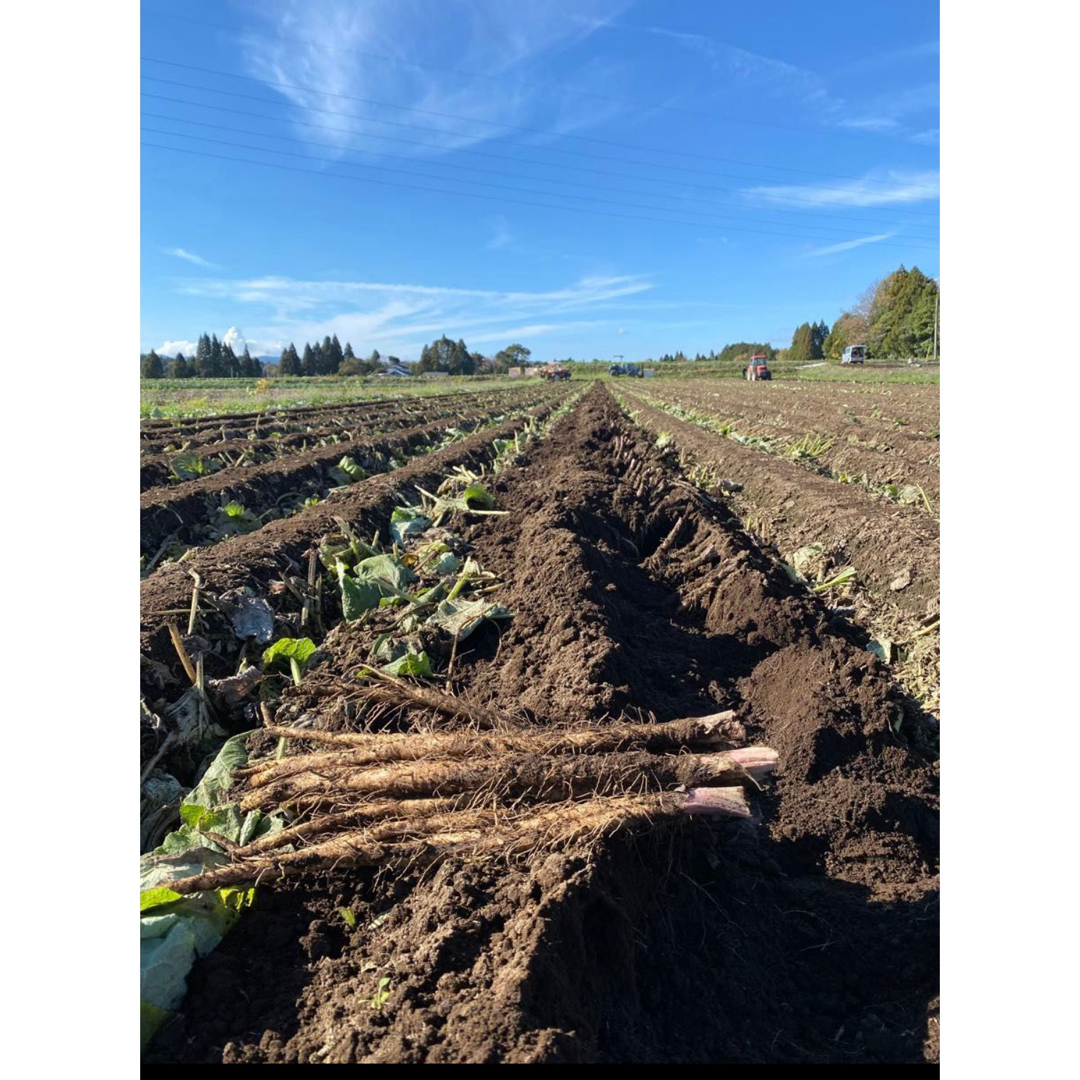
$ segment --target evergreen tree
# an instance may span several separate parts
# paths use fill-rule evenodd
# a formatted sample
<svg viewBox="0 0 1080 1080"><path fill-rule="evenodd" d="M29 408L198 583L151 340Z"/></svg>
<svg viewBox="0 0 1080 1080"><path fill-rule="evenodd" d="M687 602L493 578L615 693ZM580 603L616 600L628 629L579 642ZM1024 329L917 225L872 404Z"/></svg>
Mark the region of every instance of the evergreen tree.
<svg viewBox="0 0 1080 1080"><path fill-rule="evenodd" d="M161 359L153 349L148 353L141 357L141 374L142 378L151 379L158 379L163 378L165 374Z"/></svg>
<svg viewBox="0 0 1080 1080"><path fill-rule="evenodd" d="M241 374L239 361L229 343L222 344L222 365L223 375L226 377L236 378Z"/></svg>
<svg viewBox="0 0 1080 1080"><path fill-rule="evenodd" d="M473 375L476 371L476 365L463 340L459 339L453 346L451 354L451 373L457 375Z"/></svg>
<svg viewBox="0 0 1080 1080"><path fill-rule="evenodd" d="M249 348L245 345L244 353L240 359L240 372L243 377L250 378L256 378L262 376L262 370L261 365L257 359L253 358L250 354Z"/></svg>
<svg viewBox="0 0 1080 1080"><path fill-rule="evenodd" d="M794 333L787 357L790 361L797 363L804 363L813 360L813 333L809 324L805 323L799 326Z"/></svg>
<svg viewBox="0 0 1080 1080"><path fill-rule="evenodd" d="M927 355L932 347L938 285L915 267L908 271L902 264L899 269L885 278L877 287L870 308L868 323L868 344L872 355L885 358L908 359Z"/></svg>
<svg viewBox="0 0 1080 1080"><path fill-rule="evenodd" d="M829 328L823 319L820 322L812 324L810 328L811 332L811 352L813 360L819 360L824 358L824 346L829 334Z"/></svg>
<svg viewBox="0 0 1080 1080"><path fill-rule="evenodd" d="M351 344L347 342L342 356L342 360L352 360L356 359Z"/></svg>
<svg viewBox="0 0 1080 1080"><path fill-rule="evenodd" d="M278 373L281 376L294 376L299 375L301 366L299 357L294 344L290 343L288 347L282 351L281 357L279 362Z"/></svg>
<svg viewBox="0 0 1080 1080"><path fill-rule="evenodd" d="M344 356L339 340L335 333L330 340L330 355L329 374L337 374Z"/></svg>
<svg viewBox="0 0 1080 1080"><path fill-rule="evenodd" d="M317 374L315 353L310 343L306 342L300 367L300 373L305 376L313 376Z"/></svg>
<svg viewBox="0 0 1080 1080"><path fill-rule="evenodd" d="M209 336L203 333L198 340L194 363L196 377L203 379L213 377L213 370L211 354L211 344Z"/></svg>
<svg viewBox="0 0 1080 1080"><path fill-rule="evenodd" d="M211 366L214 378L220 378L225 376L226 372L222 347L220 342L214 333L211 338L210 348L211 350Z"/></svg>
<svg viewBox="0 0 1080 1080"><path fill-rule="evenodd" d="M170 379L183 379L189 377L190 372L188 364L182 353L177 353L176 356L169 361L167 374Z"/></svg>

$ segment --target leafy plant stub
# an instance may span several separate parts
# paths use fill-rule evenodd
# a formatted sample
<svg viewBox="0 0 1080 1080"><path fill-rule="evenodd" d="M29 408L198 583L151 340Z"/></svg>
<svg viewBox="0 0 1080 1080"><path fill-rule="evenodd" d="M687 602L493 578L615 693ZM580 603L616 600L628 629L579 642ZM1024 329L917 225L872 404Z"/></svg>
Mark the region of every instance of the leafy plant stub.
<svg viewBox="0 0 1080 1080"><path fill-rule="evenodd" d="M241 910L251 903L255 890L230 887L184 896L170 887L174 880L226 867L230 859L203 832L209 830L240 846L282 830L284 823L280 816L243 812L228 793L235 770L247 762L246 744L250 731L228 739L196 788L182 801L182 827L167 836L160 847L142 858L140 866L140 907L141 915L140 974L141 1036L143 1045L180 1004L186 992L186 978L197 956L205 956L218 944Z"/></svg>

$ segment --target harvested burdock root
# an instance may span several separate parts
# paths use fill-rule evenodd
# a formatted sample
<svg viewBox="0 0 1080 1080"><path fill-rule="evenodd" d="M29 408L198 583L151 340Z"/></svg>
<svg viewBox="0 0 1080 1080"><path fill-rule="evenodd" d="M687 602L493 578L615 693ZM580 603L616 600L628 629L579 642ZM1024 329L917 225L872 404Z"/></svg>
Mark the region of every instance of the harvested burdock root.
<svg viewBox="0 0 1080 1080"><path fill-rule="evenodd" d="M425 865L451 857L509 856L550 849L683 815L750 818L746 793L777 768L777 752L765 747L731 747L746 735L730 712L714 716L649 725L617 724L553 728L523 727L484 732L420 732L405 734L336 734L268 725L270 736L318 745L320 750L254 763L239 771L246 781L240 808L303 818L288 828L240 847L212 833L204 834L231 856L231 865L169 883L180 894L342 867L364 867L391 863Z"/></svg>

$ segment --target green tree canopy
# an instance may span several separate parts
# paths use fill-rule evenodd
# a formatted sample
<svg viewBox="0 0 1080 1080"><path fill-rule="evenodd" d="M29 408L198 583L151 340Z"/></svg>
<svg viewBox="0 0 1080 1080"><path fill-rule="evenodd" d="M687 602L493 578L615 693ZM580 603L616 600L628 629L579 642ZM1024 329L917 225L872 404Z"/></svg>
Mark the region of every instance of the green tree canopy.
<svg viewBox="0 0 1080 1080"><path fill-rule="evenodd" d="M160 358L154 349L141 357L141 374L142 378L151 379L158 379L163 378L165 374L164 367Z"/></svg>
<svg viewBox="0 0 1080 1080"><path fill-rule="evenodd" d="M504 374L512 367L521 367L528 363L532 351L519 343L514 343L496 353L494 357L494 373Z"/></svg>

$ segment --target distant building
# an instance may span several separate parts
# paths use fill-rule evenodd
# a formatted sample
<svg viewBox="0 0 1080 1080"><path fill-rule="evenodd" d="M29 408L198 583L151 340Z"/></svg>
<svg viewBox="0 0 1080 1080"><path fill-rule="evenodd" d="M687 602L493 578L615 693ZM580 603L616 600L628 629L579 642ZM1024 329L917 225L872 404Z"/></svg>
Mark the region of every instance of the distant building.
<svg viewBox="0 0 1080 1080"><path fill-rule="evenodd" d="M399 377L412 377L412 372L402 364L398 363L388 365L381 371L378 374L386 376Z"/></svg>

